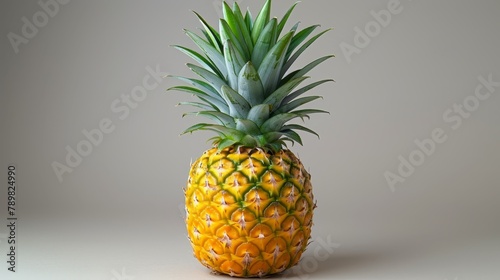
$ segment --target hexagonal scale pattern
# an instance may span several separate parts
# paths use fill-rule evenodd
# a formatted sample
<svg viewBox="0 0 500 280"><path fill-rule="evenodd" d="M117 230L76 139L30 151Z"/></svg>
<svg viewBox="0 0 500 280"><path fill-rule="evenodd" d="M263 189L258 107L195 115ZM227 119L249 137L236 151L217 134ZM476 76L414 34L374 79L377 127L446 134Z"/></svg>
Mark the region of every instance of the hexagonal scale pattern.
<svg viewBox="0 0 500 280"><path fill-rule="evenodd" d="M186 222L188 234L195 256L203 265L215 271L237 277L260 277L281 272L297 264L308 243L311 233L314 204L310 175L304 168L299 159L288 149L275 153L270 153L258 148L231 147L219 151L215 148L208 150L192 164L185 194L187 215Z"/></svg>

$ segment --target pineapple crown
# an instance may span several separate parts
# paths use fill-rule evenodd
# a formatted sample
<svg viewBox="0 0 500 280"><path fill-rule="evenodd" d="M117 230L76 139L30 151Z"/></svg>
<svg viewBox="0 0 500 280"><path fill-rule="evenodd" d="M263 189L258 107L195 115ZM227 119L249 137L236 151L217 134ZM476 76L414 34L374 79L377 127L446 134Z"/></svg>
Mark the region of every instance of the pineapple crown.
<svg viewBox="0 0 500 280"><path fill-rule="evenodd" d="M249 10L244 15L235 1L232 8L225 2L222 3L223 18L219 20L219 32L211 26L199 14L195 12L203 27L202 31L204 38L188 30L184 31L200 49L201 53L182 46L172 46L196 61L198 65L187 63L188 67L202 79L197 79L174 76L189 86L176 86L169 89L187 92L197 97L200 102L182 102L178 105L191 105L201 110L187 113L183 115L202 115L215 123L198 123L185 130L183 134L201 130L210 130L216 132L217 136L210 139L221 150L232 145L263 148L277 152L287 146L285 141L302 144L302 140L297 131L305 131L319 136L315 131L298 124L289 124L291 120L299 118L303 120L313 113L329 113L318 109L297 109L298 107L321 97L317 96L300 97L306 92L322 84L333 80L329 79L317 81L301 88L295 89L309 77L305 76L309 71L334 55L328 55L315 60L300 69L289 72L291 66L306 49L330 28L310 38L311 33L320 25L312 25L297 32L299 23L295 24L291 30L280 36L289 17L297 4L292 5L281 20L270 17L271 7L271 0L267 0L254 20Z"/></svg>

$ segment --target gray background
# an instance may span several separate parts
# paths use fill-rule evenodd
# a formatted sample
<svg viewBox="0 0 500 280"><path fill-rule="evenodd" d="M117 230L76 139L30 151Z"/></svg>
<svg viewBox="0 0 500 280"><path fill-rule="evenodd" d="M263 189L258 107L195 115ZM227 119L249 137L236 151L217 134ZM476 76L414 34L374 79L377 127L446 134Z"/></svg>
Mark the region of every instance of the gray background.
<svg viewBox="0 0 500 280"><path fill-rule="evenodd" d="M169 46L174 43L193 47L181 28L195 29L200 26L190 10L200 11L211 24L218 18L218 1L72 1L60 7L60 11L15 53L7 35L10 31L20 35L24 17L29 19L42 8L34 1L4 1L0 14L1 81L0 108L0 279L216 279L192 257L182 220L183 188L191 159L197 158L210 145L205 142L212 134L200 133L179 137L179 133L197 119L180 117L187 108L173 107L189 96L164 90L178 82L166 78L122 120L111 108L111 104L141 84L149 66L172 74L193 76L183 64L190 60ZM314 80L334 78L337 82L316 89L312 92L325 98L313 104L333 114L314 116L307 124L322 135L320 140L304 134L305 145L292 148L310 170L319 207L316 211L313 239L333 242L338 247L331 252L313 242L298 270L290 272L287 277L293 279L427 279L431 280L500 279L500 169L500 87L455 130L443 118L443 113L473 95L480 75L500 82L499 0L464 1L401 1L402 11L348 62L341 48L342 42L354 45L355 27L363 28L374 20L370 12L385 9L390 1L313 0L300 3L290 22L302 21L302 27L317 23L334 28L304 54L298 66L319 56L334 53L337 57L311 72ZM6 262L6 168L12 162L18 167L18 273L8 273ZM414 173L392 190L384 177L386 171L397 173L400 155L407 159L417 148L414 140L428 138L435 128L442 128L447 137ZM74 149L85 137L81 131L96 129L104 118L109 118L115 127L71 173L65 173L60 183L52 168L53 161L64 163L68 145ZM275 1L273 14L280 17L294 1ZM254 14L263 1L240 0L242 7L250 6Z"/></svg>

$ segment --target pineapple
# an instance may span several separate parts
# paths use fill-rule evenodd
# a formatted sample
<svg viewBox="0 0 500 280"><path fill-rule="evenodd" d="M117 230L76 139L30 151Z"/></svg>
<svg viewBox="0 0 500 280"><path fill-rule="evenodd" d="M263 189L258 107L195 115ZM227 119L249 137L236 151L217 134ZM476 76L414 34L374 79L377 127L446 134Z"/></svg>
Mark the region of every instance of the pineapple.
<svg viewBox="0 0 500 280"><path fill-rule="evenodd" d="M311 183L311 177L300 161L287 147L287 142L303 144L297 130L317 134L305 126L289 122L297 118L305 119L314 113L328 113L318 109L296 109L320 96L301 96L315 87L332 80L321 80L296 89L307 78L306 73L334 55L328 55L315 60L300 69L291 71L291 66L303 52L327 30L308 38L319 25L314 25L298 31L298 23L287 32L282 32L296 4L290 7L281 20L270 17L271 0L267 1L254 19L248 10L244 15L236 2L231 7L224 1L218 30L209 25L200 15L195 12L203 27L203 37L187 30L185 32L199 48L201 53L182 46L173 46L198 63L187 65L200 79L173 76L189 85L173 87L169 89L190 93L198 98L198 102L181 102L180 105L194 106L200 110L184 114L206 117L213 122L196 124L186 129L184 134L206 129L215 132L213 146L191 165L185 195L187 232L195 256L203 265L216 272L239 277L259 277L282 272L298 263L311 237L312 218L315 205Z"/></svg>

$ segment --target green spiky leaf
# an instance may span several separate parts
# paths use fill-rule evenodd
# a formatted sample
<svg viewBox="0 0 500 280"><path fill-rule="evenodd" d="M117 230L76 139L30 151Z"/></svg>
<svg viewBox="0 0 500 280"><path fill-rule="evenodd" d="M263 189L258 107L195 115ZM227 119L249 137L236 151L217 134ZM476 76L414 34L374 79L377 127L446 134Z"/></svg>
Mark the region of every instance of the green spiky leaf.
<svg viewBox="0 0 500 280"><path fill-rule="evenodd" d="M294 99L308 91L318 86L327 82L333 82L333 80L331 79L324 79L326 80L321 80L317 82L312 83L298 90L293 92L283 99L283 104L287 104Z"/></svg>
<svg viewBox="0 0 500 280"><path fill-rule="evenodd" d="M295 124L290 124L283 126L282 129L289 130L299 130L307 132L317 136L318 138L320 137L319 134L312 130L308 128L301 125Z"/></svg>
<svg viewBox="0 0 500 280"><path fill-rule="evenodd" d="M247 118L255 123L259 126L260 126L269 118L270 112L270 105L266 104L261 104L251 108L247 116Z"/></svg>
<svg viewBox="0 0 500 280"><path fill-rule="evenodd" d="M271 110L273 111L277 110L285 97L295 88L303 81L309 77L300 77L298 78L293 79L273 92L270 96L263 101L263 103L268 104L271 106Z"/></svg>
<svg viewBox="0 0 500 280"><path fill-rule="evenodd" d="M250 30L251 30L247 25L246 21L237 2L234 2L233 7L233 13L236 20L243 39L242 42L244 42L248 49L248 57L250 57L250 55L253 51L253 42L251 36Z"/></svg>
<svg viewBox="0 0 500 280"><path fill-rule="evenodd" d="M248 9L245 14L245 19L244 17L245 23L250 33L253 28L253 19L250 11Z"/></svg>
<svg viewBox="0 0 500 280"><path fill-rule="evenodd" d="M261 104L264 99L264 89L258 73L251 62L247 62L241 70L238 76L238 91L247 101L252 107L256 105Z"/></svg>
<svg viewBox="0 0 500 280"><path fill-rule="evenodd" d="M192 126L185 130L182 134L192 133L192 132L204 130L210 130L215 132L220 136L224 138L229 139L236 141L238 141L244 137L245 135L244 133L233 128L226 127L222 125L211 124L207 123L200 123Z"/></svg>
<svg viewBox="0 0 500 280"><path fill-rule="evenodd" d="M210 40L212 46L221 53L222 53L222 42L220 38L220 34L211 26L209 25L203 17L196 12L194 12L202 24L204 28L205 33Z"/></svg>
<svg viewBox="0 0 500 280"><path fill-rule="evenodd" d="M237 141L232 139L226 138L224 139L220 139L217 144L218 151L222 151L222 150L235 144L239 142Z"/></svg>
<svg viewBox="0 0 500 280"><path fill-rule="evenodd" d="M279 132L288 138L288 139L292 140L292 143L296 142L300 144L300 145L304 145L303 144L302 140L299 134L292 130L283 130Z"/></svg>
<svg viewBox="0 0 500 280"><path fill-rule="evenodd" d="M194 102L180 102L175 106L190 106L199 108L204 110L208 110L217 109L213 106L211 106L205 102L206 103Z"/></svg>
<svg viewBox="0 0 500 280"><path fill-rule="evenodd" d="M224 97L229 107L230 113L230 115L235 117L238 118L242 118L246 117L250 109L250 106L248 102L237 92L233 90L233 89L226 85L224 85L221 89Z"/></svg>
<svg viewBox="0 0 500 280"><path fill-rule="evenodd" d="M282 79L282 83L286 83L288 81L292 78L300 77L303 76L320 64L326 60L331 58L335 56L333 55L328 55L315 60L304 67L303 68L293 72L288 75Z"/></svg>
<svg viewBox="0 0 500 280"><path fill-rule="evenodd" d="M184 114L183 116L191 115L198 116L203 116L215 121L219 124L227 127L234 128L236 127L236 124L233 118L229 115L221 112L215 111L200 111L198 112L189 112Z"/></svg>
<svg viewBox="0 0 500 280"><path fill-rule="evenodd" d="M235 48L233 42L227 39L224 44L224 51L228 75L227 79L231 88L238 90L238 77L242 68L246 63L245 59L241 56L240 52Z"/></svg>
<svg viewBox="0 0 500 280"><path fill-rule="evenodd" d="M296 48L297 47L318 27L321 25L312 25L302 30L295 35L294 36L291 41L289 49L288 48L286 59L289 59L290 56Z"/></svg>
<svg viewBox="0 0 500 280"><path fill-rule="evenodd" d="M289 112L305 104L320 98L323 98L320 96L307 96L309 97L305 97L294 100L287 104L280 106L280 107L276 112L275 110L274 114L278 114L282 113Z"/></svg>
<svg viewBox="0 0 500 280"><path fill-rule="evenodd" d="M308 115L312 114L321 113L329 114L330 113L324 110L316 109L301 109L303 110L298 110L290 112L292 114L298 115L301 119L308 118L309 120L310 116Z"/></svg>
<svg viewBox="0 0 500 280"><path fill-rule="evenodd" d="M254 51L253 51L251 59L257 69L259 67L271 48L276 42L277 32L276 28L277 20L273 18L266 26L260 35L255 45Z"/></svg>
<svg viewBox="0 0 500 280"><path fill-rule="evenodd" d="M271 6L271 0L267 0L263 7L260 11L254 22L251 34L252 39L254 43L256 43L261 32L270 20Z"/></svg>
<svg viewBox="0 0 500 280"><path fill-rule="evenodd" d="M233 33L237 39L239 44L242 48L242 54L245 57L250 57L251 51L250 47L252 46L247 43L243 34L246 29L241 27L239 22L240 18L235 15L233 11L226 2L223 2L223 15L225 20ZM241 18L243 24L243 19ZM241 17L241 13L240 16Z"/></svg>
<svg viewBox="0 0 500 280"><path fill-rule="evenodd" d="M296 6L297 6L298 2L297 2L291 6L280 21L278 25L277 32L277 36L279 36L284 28L289 18Z"/></svg>
<svg viewBox="0 0 500 280"><path fill-rule="evenodd" d="M262 63L258 69L259 76L261 77L262 83L264 87L266 95L271 93L275 90L278 83L283 64L285 57L286 52L291 40L293 33L289 32L277 42L275 46L271 49L265 57Z"/></svg>
<svg viewBox="0 0 500 280"><path fill-rule="evenodd" d="M199 89L187 86L175 86L168 89L169 90L175 90L185 92L192 94L196 96L201 100L207 103L211 106L218 109L218 110L222 112L227 113L229 112L229 108L225 102L224 100L220 100L209 95L204 91L200 90Z"/></svg>
<svg viewBox="0 0 500 280"><path fill-rule="evenodd" d="M274 132L278 131L282 128L284 124L293 119L301 116L297 114L291 113L285 113L277 115L276 115L272 117L265 121L261 127L261 131L264 133L269 132Z"/></svg>
<svg viewBox="0 0 500 280"><path fill-rule="evenodd" d="M303 52L315 41L320 37L327 32L331 30L332 29L328 29L313 37L301 46L286 62L283 67L281 75L283 76L290 67Z"/></svg>
<svg viewBox="0 0 500 280"><path fill-rule="evenodd" d="M174 45L173 47L178 50L182 52L190 57L201 65L206 69L210 69L213 73L217 74L219 77L223 78L223 75L217 67L210 61L200 54L195 51L185 47Z"/></svg>
<svg viewBox="0 0 500 280"><path fill-rule="evenodd" d="M221 52L219 51L212 45L194 33L188 30L185 30L185 32L201 50L205 53L221 72L224 76L228 75L225 67L225 61L223 56Z"/></svg>
<svg viewBox="0 0 500 280"><path fill-rule="evenodd" d="M222 97L222 93L221 90L222 86L226 85L226 82L220 78L220 77L205 69L196 65L190 64L188 63L187 65L193 72L197 74L208 82L213 88L217 90L217 91Z"/></svg>
<svg viewBox="0 0 500 280"><path fill-rule="evenodd" d="M220 19L220 26L221 40L223 41L223 45L227 40L231 41L234 46L238 51L240 55L240 56L244 58L248 56L247 54L248 52L247 48L243 45L241 43L237 37L233 32L228 24L225 19Z"/></svg>
<svg viewBox="0 0 500 280"><path fill-rule="evenodd" d="M252 121L247 119L236 119L236 129L243 132L248 135L258 135L261 133L258 125Z"/></svg>

